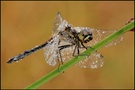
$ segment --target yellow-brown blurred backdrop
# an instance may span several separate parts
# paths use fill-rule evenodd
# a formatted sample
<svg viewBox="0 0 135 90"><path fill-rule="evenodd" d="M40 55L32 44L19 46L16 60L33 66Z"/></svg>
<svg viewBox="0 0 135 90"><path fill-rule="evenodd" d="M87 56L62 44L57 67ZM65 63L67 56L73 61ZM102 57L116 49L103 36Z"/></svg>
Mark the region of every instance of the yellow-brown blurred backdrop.
<svg viewBox="0 0 135 90"><path fill-rule="evenodd" d="M49 66L45 61L43 53L43 50L41 50L20 61L17 63L10 64L6 64L9 58L18 54L35 46L43 43L49 39L51 35L54 17L58 11L61 12L62 15L67 21L75 26L84 26L101 29L118 29L125 25L126 21L135 16L134 15L134 5L133 1L107 1L109 2L104 1L98 2L100 1L76 1L78 2L72 1L16 1L12 2L8 1L2 1L1 6L1 20L2 18L1 27L2 25L1 32L1 89L7 89L24 88L34 82L54 69L58 66L53 67ZM104 55L105 59L105 63L103 67L98 69L85 69L73 66L69 69L63 74L59 75L40 87L38 88L60 88L58 89L65 88L81 88L79 89L86 88L130 88L130 89L134 88L134 32L128 32L123 35L124 39L123 42L115 46L112 46L107 48L103 48L98 51Z"/></svg>

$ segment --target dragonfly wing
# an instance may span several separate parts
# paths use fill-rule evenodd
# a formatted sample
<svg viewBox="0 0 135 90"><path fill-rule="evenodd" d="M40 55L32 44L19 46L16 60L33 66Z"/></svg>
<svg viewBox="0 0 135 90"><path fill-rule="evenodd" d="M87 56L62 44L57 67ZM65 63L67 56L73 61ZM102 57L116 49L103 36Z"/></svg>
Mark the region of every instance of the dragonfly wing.
<svg viewBox="0 0 135 90"><path fill-rule="evenodd" d="M75 46L72 46L65 48L61 50L61 54L63 62L67 62L69 60L73 57L72 55L73 51L73 47ZM71 45L71 43L68 43L64 41L62 41L61 44L61 46L67 45Z"/></svg>
<svg viewBox="0 0 135 90"><path fill-rule="evenodd" d="M58 58L58 48L59 36L58 35L52 39L48 44L45 48L44 46L44 51L45 59L48 64L52 66L55 66L56 65L56 61Z"/></svg>
<svg viewBox="0 0 135 90"><path fill-rule="evenodd" d="M78 66L84 68L93 68L91 69L102 67L104 63L104 59L102 55L100 53L96 52L94 53L93 53L89 56L85 56L87 57L83 60L82 60L75 65L76 66ZM62 59L65 63L66 62L72 58L73 58L72 54L75 47L76 46L71 46L73 47L66 48L61 51L62 55ZM81 53L87 49L84 48L80 48L79 51L80 49L80 53Z"/></svg>
<svg viewBox="0 0 135 90"><path fill-rule="evenodd" d="M94 54L93 52L90 56L86 56L86 58L85 59L80 61L80 62L75 65L76 66L78 66L84 68L90 68L94 69L97 68L102 67L104 63L104 59L102 55L100 53L96 52Z"/></svg>
<svg viewBox="0 0 135 90"><path fill-rule="evenodd" d="M52 33L54 37L55 36L61 31L65 30L65 27L67 27L68 23L67 21L63 19L60 13L61 12L58 12L54 20L53 31Z"/></svg>
<svg viewBox="0 0 135 90"><path fill-rule="evenodd" d="M109 35L117 31L118 30L102 30L94 29L90 29L92 32L93 36L93 40L88 43L93 46L93 45L102 40ZM111 42L104 47L106 47L115 45L121 42L122 40L123 42L123 36L121 36Z"/></svg>

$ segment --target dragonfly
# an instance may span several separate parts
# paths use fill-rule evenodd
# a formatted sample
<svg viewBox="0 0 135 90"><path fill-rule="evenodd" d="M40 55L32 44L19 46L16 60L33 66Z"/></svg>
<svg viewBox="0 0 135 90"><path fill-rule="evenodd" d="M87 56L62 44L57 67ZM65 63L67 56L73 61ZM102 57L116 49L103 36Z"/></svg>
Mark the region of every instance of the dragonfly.
<svg viewBox="0 0 135 90"><path fill-rule="evenodd" d="M44 43L29 50L27 50L20 54L9 59L7 63L18 62L18 61L43 48L44 50L45 59L47 63L51 66L55 66L58 61L59 66L58 66L59 68L62 63L62 65L73 57L80 54L82 52L89 48L93 48L91 46L95 44L103 39L107 36L116 31L117 30L99 30L94 28L84 27L75 27L71 24L68 23L67 20L63 19L63 18L60 12L58 12L56 16L55 16L53 28L52 33L52 35L50 39ZM84 68L93 68L91 69L102 67L104 63L104 56L96 51L94 53L89 56L86 56L86 58L75 65ZM106 47L115 45L119 43L123 40L123 37L121 36L112 42L107 45L106 46Z"/></svg>

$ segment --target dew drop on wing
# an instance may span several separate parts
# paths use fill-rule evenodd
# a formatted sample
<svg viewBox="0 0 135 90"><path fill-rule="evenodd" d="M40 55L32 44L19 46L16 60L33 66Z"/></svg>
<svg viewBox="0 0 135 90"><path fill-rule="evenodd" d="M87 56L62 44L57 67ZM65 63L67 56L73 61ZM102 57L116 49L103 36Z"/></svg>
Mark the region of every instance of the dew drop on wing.
<svg viewBox="0 0 135 90"><path fill-rule="evenodd" d="M58 53L58 48L59 36L58 35L52 39L48 44L45 48L44 46L44 53L45 59L48 64L52 66L55 66L57 58L58 58L58 54L57 51Z"/></svg>
<svg viewBox="0 0 135 90"><path fill-rule="evenodd" d="M94 45L108 36L113 33L117 31L118 30L100 30L92 28L89 29L92 31L93 37L93 41L92 39L89 43L89 45L93 46ZM106 45L103 47L107 47L111 46L116 45L123 41L123 36L121 36L119 37Z"/></svg>
<svg viewBox="0 0 135 90"><path fill-rule="evenodd" d="M59 32L64 30L65 28L66 26L67 28L68 22L67 21L63 19L60 13L58 13L55 18L54 21L53 30L52 34L54 35L52 36L56 36Z"/></svg>
<svg viewBox="0 0 135 90"><path fill-rule="evenodd" d="M96 53L92 53L90 56L86 56L86 58L75 65L78 66L79 66L83 68L90 68L94 69L97 68L102 67L104 63L104 59L102 55L97 52L94 52Z"/></svg>
<svg viewBox="0 0 135 90"><path fill-rule="evenodd" d="M61 49L62 58L63 62L66 62L72 58L74 57L72 55L73 51L73 47L68 47L70 48L66 48L62 50Z"/></svg>

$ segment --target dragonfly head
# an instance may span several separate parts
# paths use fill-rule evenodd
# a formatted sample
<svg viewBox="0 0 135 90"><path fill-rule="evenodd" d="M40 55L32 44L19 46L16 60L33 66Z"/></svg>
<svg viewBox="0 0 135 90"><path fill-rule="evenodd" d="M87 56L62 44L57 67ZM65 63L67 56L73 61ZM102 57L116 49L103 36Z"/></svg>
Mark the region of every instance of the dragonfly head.
<svg viewBox="0 0 135 90"><path fill-rule="evenodd" d="M88 29L84 29L82 30L81 31L79 35L78 35L80 40L84 43L86 43L92 40L93 39L92 32Z"/></svg>

